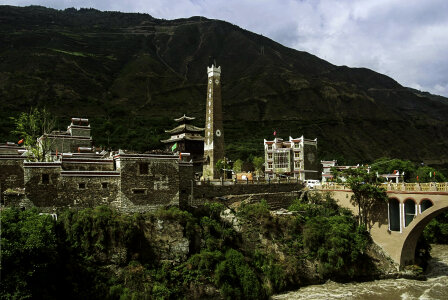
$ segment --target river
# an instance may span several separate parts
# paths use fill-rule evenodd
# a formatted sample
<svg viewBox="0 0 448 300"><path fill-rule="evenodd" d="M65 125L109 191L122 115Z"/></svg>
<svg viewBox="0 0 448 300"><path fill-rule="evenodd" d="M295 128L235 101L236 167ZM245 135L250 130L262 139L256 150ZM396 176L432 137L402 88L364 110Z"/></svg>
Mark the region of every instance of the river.
<svg viewBox="0 0 448 300"><path fill-rule="evenodd" d="M361 299L365 300L376 299L392 300L401 299L417 299L421 300L428 299L448 299L448 245L432 245L431 253L432 257L429 263L426 273L427 281L421 281L405 279L395 279L381 280L359 283L349 283L345 284L330 282L320 285L316 285L308 286L296 291L274 296L273 299L286 299L290 300L301 299Z"/></svg>

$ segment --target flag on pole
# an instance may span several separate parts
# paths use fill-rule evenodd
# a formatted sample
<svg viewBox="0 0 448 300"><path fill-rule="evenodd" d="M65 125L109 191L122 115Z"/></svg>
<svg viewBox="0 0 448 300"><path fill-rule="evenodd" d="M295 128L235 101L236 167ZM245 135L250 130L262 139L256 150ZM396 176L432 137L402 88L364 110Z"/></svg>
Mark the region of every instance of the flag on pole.
<svg viewBox="0 0 448 300"><path fill-rule="evenodd" d="M417 176L417 181L419 181L419 176Z"/></svg>
<svg viewBox="0 0 448 300"><path fill-rule="evenodd" d="M173 150L177 149L177 142L171 147L171 151L175 151Z"/></svg>
<svg viewBox="0 0 448 300"><path fill-rule="evenodd" d="M18 141L18 143L19 145L23 143L25 141L22 139Z"/></svg>
<svg viewBox="0 0 448 300"><path fill-rule="evenodd" d="M274 130L273 135L276 136L276 132L277 134L276 130Z"/></svg>

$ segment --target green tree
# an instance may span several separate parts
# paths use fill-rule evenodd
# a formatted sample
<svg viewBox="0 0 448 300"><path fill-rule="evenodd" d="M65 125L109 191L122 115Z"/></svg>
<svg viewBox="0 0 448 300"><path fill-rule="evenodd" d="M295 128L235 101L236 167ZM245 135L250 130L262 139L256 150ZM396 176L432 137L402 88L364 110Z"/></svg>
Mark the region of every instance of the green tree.
<svg viewBox="0 0 448 300"><path fill-rule="evenodd" d="M395 170L401 171L400 173L404 172L404 182L408 182L415 178L416 167L415 163L408 160L393 159L387 158L381 158L371 163L371 171L375 173L382 174L391 174Z"/></svg>
<svg viewBox="0 0 448 300"><path fill-rule="evenodd" d="M15 125L15 128L12 133L18 135L23 141L24 145L28 151L30 160L31 159L39 161L44 161L52 146L52 141L44 136L48 134L55 128L56 121L49 111L44 108L41 109L34 107L27 113L23 112L16 118L12 118Z"/></svg>
<svg viewBox="0 0 448 300"><path fill-rule="evenodd" d="M235 173L238 173L242 171L243 161L241 159L237 159L234 163L233 165L233 169Z"/></svg>
<svg viewBox="0 0 448 300"><path fill-rule="evenodd" d="M423 183L428 182L445 182L446 180L445 176L440 172L433 168L428 166L422 166L417 169L417 170L415 174L415 179L413 180L417 181L416 180L417 175L419 179L418 181Z"/></svg>
<svg viewBox="0 0 448 300"><path fill-rule="evenodd" d="M225 174L226 170L230 168L230 166L226 158L222 159L219 159L216 163L215 165L217 170L220 171L222 171L223 177L224 178L225 178Z"/></svg>
<svg viewBox="0 0 448 300"><path fill-rule="evenodd" d="M345 183L353 192L351 199L352 204L358 207L359 224L367 227L369 223L369 215L376 204L383 202L387 202L388 198L385 189L380 186L379 178L377 178L376 174L368 171L366 167L363 166L355 169L348 169L340 172L335 169L332 170L333 175L340 181L344 178L346 179Z"/></svg>
<svg viewBox="0 0 448 300"><path fill-rule="evenodd" d="M253 164L257 175L260 176L263 169L264 162L264 158L263 157L259 157L255 156L254 158L253 156L252 162Z"/></svg>

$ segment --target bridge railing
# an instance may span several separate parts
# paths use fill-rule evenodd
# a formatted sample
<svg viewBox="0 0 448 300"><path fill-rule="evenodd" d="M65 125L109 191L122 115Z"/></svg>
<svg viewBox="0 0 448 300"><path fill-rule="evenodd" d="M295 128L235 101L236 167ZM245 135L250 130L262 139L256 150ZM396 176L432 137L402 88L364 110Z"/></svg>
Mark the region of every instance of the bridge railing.
<svg viewBox="0 0 448 300"><path fill-rule="evenodd" d="M448 183L437 183L434 182L430 183L385 183L381 185L388 191L413 191L432 192L437 191L444 192L448 192ZM325 190L349 190L349 187L343 184L335 183L325 183L320 186L320 189Z"/></svg>
<svg viewBox="0 0 448 300"><path fill-rule="evenodd" d="M217 186L220 185L224 186L233 185L264 185L287 184L298 184L302 185L303 183L302 181L296 178L283 178L267 179L260 177L261 178L249 179L239 180L235 179L229 180L231 179L221 180L209 180L201 181L197 180L193 182L198 186L203 185L213 185Z"/></svg>
<svg viewBox="0 0 448 300"><path fill-rule="evenodd" d="M320 186L316 187L319 189L326 190L349 190L350 188L343 184L335 183L325 183Z"/></svg>
<svg viewBox="0 0 448 300"><path fill-rule="evenodd" d="M429 183L407 183L389 184L385 184L387 190L392 191L420 191L425 192L444 191L448 191L448 183L438 183L433 182Z"/></svg>
<svg viewBox="0 0 448 300"><path fill-rule="evenodd" d="M448 192L448 183L436 183L437 189L437 191L441 191Z"/></svg>

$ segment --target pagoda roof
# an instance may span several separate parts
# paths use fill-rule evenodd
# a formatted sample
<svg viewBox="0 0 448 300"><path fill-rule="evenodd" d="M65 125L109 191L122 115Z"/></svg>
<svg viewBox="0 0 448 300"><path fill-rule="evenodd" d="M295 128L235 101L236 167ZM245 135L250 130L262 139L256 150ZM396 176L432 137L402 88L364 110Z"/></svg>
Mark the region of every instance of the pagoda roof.
<svg viewBox="0 0 448 300"><path fill-rule="evenodd" d="M178 126L173 129L169 130L165 130L166 133L174 134L186 132L201 132L205 130L205 128L196 127L196 126L189 124L183 124Z"/></svg>
<svg viewBox="0 0 448 300"><path fill-rule="evenodd" d="M204 141L204 137L200 136L192 136L187 135L180 137L176 138L172 138L164 140L161 140L162 143L168 143L175 142L183 140L200 141Z"/></svg>
<svg viewBox="0 0 448 300"><path fill-rule="evenodd" d="M182 117L175 119L173 120L177 122L190 121L195 119L195 117L189 117L184 114Z"/></svg>

